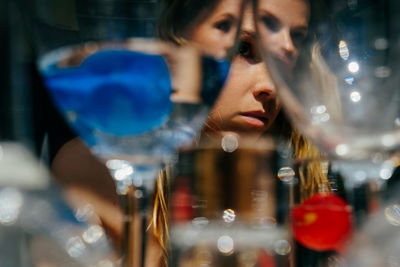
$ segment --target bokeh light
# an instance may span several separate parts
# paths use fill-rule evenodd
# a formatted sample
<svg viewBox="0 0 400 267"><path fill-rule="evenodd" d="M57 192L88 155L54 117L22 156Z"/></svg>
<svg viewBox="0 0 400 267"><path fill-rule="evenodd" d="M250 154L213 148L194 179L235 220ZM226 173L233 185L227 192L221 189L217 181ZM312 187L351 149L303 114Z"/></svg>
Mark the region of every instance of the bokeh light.
<svg viewBox="0 0 400 267"><path fill-rule="evenodd" d="M85 242L89 244L92 244L97 242L103 238L104 238L105 234L103 229L101 226L97 225L92 225L83 233L82 237Z"/></svg>
<svg viewBox="0 0 400 267"><path fill-rule="evenodd" d="M400 205L398 204L393 204L391 205L386 207L384 211L385 216L388 222L392 225L396 226L400 226Z"/></svg>
<svg viewBox="0 0 400 267"><path fill-rule="evenodd" d="M280 180L284 182L289 183L293 182L295 177L295 171L290 167L284 167L280 168L277 175Z"/></svg>
<svg viewBox="0 0 400 267"><path fill-rule="evenodd" d="M375 77L380 78L388 78L391 74L391 69L389 67L385 66L380 66L375 68L374 73Z"/></svg>
<svg viewBox="0 0 400 267"><path fill-rule="evenodd" d="M230 236L226 235L225 235L218 238L217 245L218 249L221 253L229 255L233 253L234 249L234 242L233 240Z"/></svg>
<svg viewBox="0 0 400 267"><path fill-rule="evenodd" d="M335 151L339 156L344 156L348 154L349 152L349 147L345 144L340 144L336 146Z"/></svg>
<svg viewBox="0 0 400 267"><path fill-rule="evenodd" d="M23 204L23 197L22 193L18 190L14 188L6 188L8 187L4 188L0 191L0 223L6 225L10 225L14 223L15 223L19 216L21 208Z"/></svg>
<svg viewBox="0 0 400 267"><path fill-rule="evenodd" d="M347 44L345 41L341 40L339 43L338 48L340 57L344 60L347 60L348 59L350 54L349 51Z"/></svg>
<svg viewBox="0 0 400 267"><path fill-rule="evenodd" d="M69 255L73 258L77 258L81 257L84 253L86 249L86 247L83 241L79 236L75 236L68 239L66 243L66 250Z"/></svg>
<svg viewBox="0 0 400 267"><path fill-rule="evenodd" d="M229 133L228 133L223 136L221 143L222 148L225 152L229 152L230 153L235 151L238 147L239 143L238 138L235 134Z"/></svg>
<svg viewBox="0 0 400 267"><path fill-rule="evenodd" d="M235 221L236 215L234 210L230 209L226 209L225 211L224 209L223 215L222 217L225 222L227 223L231 223Z"/></svg>
<svg viewBox="0 0 400 267"><path fill-rule="evenodd" d="M387 49L389 44L388 45L388 40L386 38L380 37L381 38L376 38L374 42L374 46L376 50L385 50Z"/></svg>
<svg viewBox="0 0 400 267"><path fill-rule="evenodd" d="M281 255L285 255L289 254L291 250L291 246L289 242L287 240L283 239L279 240L274 243L274 250L276 254Z"/></svg>
<svg viewBox="0 0 400 267"><path fill-rule="evenodd" d="M356 91L352 91L350 94L350 97L351 101L352 101L356 103L360 101L361 100L361 96L360 92Z"/></svg>
<svg viewBox="0 0 400 267"><path fill-rule="evenodd" d="M360 67L358 63L359 62L353 61L349 63L348 66L348 70L352 73L357 73L359 71Z"/></svg>

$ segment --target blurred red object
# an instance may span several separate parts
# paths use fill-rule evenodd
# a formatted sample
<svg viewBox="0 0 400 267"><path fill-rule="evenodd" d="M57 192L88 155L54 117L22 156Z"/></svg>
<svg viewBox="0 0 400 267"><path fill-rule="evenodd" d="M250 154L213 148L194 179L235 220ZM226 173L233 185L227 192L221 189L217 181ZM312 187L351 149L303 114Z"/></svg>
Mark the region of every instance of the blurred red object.
<svg viewBox="0 0 400 267"><path fill-rule="evenodd" d="M171 218L173 222L178 223L183 223L191 220L194 218L193 199L191 189L186 180L187 179L181 179L177 182L177 185L171 197Z"/></svg>
<svg viewBox="0 0 400 267"><path fill-rule="evenodd" d="M270 253L264 250L261 250L258 255L258 260L257 262L259 267L276 267L275 260L274 256Z"/></svg>
<svg viewBox="0 0 400 267"><path fill-rule="evenodd" d="M291 226L295 239L304 246L314 250L320 251L335 250L339 252L343 250L345 243L351 235L352 231L352 209L346 202L336 195L328 193L318 193L305 200L302 204L295 207L291 210Z"/></svg>

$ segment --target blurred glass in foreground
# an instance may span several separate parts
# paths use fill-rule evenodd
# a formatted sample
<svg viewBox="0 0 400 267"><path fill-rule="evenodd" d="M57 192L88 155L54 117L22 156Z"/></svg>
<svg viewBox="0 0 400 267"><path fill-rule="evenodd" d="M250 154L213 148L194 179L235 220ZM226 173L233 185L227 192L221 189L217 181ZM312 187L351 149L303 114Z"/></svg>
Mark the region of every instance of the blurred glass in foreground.
<svg viewBox="0 0 400 267"><path fill-rule="evenodd" d="M397 159L391 159L392 152L397 150L400 144L399 117L400 99L398 66L400 60L398 35L400 24L397 18L400 8L398 1L314 1L291 0L282 1L278 4L271 5L271 0L256 0L257 24L260 42L268 68L277 86L281 100L293 122L323 150L333 158L347 160L336 162L349 183L349 187L353 187L355 181L372 179L379 180L388 180L391 175ZM287 41L286 46L277 48L272 41L279 36ZM306 18L285 28L287 20L293 16ZM292 8L286 9L286 16L280 15L285 6L290 4Z"/></svg>
<svg viewBox="0 0 400 267"><path fill-rule="evenodd" d="M36 94L35 89L32 56L29 45L29 38L23 23L25 19L21 8L20 1L6 1L0 2L0 33L4 38L0 46L0 53L2 57L0 80L1 85L0 96L0 244L0 266L60 266L64 265L75 266L107 266L102 263L111 262L111 267L115 259L111 247L100 226L94 225L95 221L87 219L79 221L61 196L60 190L51 182L49 173L43 163L39 161L37 156L41 148L41 139L36 119L35 106ZM81 249L75 250L71 240L76 239L83 239Z"/></svg>

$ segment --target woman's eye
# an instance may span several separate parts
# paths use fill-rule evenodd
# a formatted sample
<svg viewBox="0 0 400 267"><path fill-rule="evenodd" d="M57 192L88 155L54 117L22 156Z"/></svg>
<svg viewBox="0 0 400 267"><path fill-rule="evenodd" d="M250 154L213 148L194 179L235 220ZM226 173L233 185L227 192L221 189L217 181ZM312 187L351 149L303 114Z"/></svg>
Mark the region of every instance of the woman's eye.
<svg viewBox="0 0 400 267"><path fill-rule="evenodd" d="M264 16L262 19L263 22L266 27L270 30L274 32L278 31L279 29L279 22L275 17L271 16Z"/></svg>
<svg viewBox="0 0 400 267"><path fill-rule="evenodd" d="M306 37L307 34L303 32L293 32L295 33L291 33L291 37L293 41L293 42L297 48L298 47L301 46Z"/></svg>
<svg viewBox="0 0 400 267"><path fill-rule="evenodd" d="M250 58L252 55L252 44L251 44L248 42L241 42L239 45L239 49L238 47L239 53L240 55L246 58Z"/></svg>
<svg viewBox="0 0 400 267"><path fill-rule="evenodd" d="M227 20L225 20L223 21L217 22L215 25L216 28L226 33L230 31L232 25L231 21Z"/></svg>

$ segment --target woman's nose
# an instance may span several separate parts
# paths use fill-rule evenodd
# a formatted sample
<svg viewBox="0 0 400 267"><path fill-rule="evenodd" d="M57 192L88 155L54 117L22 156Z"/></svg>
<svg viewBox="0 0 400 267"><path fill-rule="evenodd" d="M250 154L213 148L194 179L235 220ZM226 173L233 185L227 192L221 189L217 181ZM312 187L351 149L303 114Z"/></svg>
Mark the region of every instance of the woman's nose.
<svg viewBox="0 0 400 267"><path fill-rule="evenodd" d="M293 42L293 40L290 31L287 29L282 29L279 35L280 36L279 41L279 45L282 55L283 56L287 57L287 60L291 61L296 51L296 48Z"/></svg>
<svg viewBox="0 0 400 267"><path fill-rule="evenodd" d="M285 31L283 35L284 35L284 49L289 52L292 53L295 51L295 47L293 42L292 37L289 31Z"/></svg>
<svg viewBox="0 0 400 267"><path fill-rule="evenodd" d="M257 100L262 101L266 101L277 98L276 97L276 88L274 83L269 73L265 64L263 63L259 63L257 67L256 76L256 82L254 86L252 91L253 95Z"/></svg>

